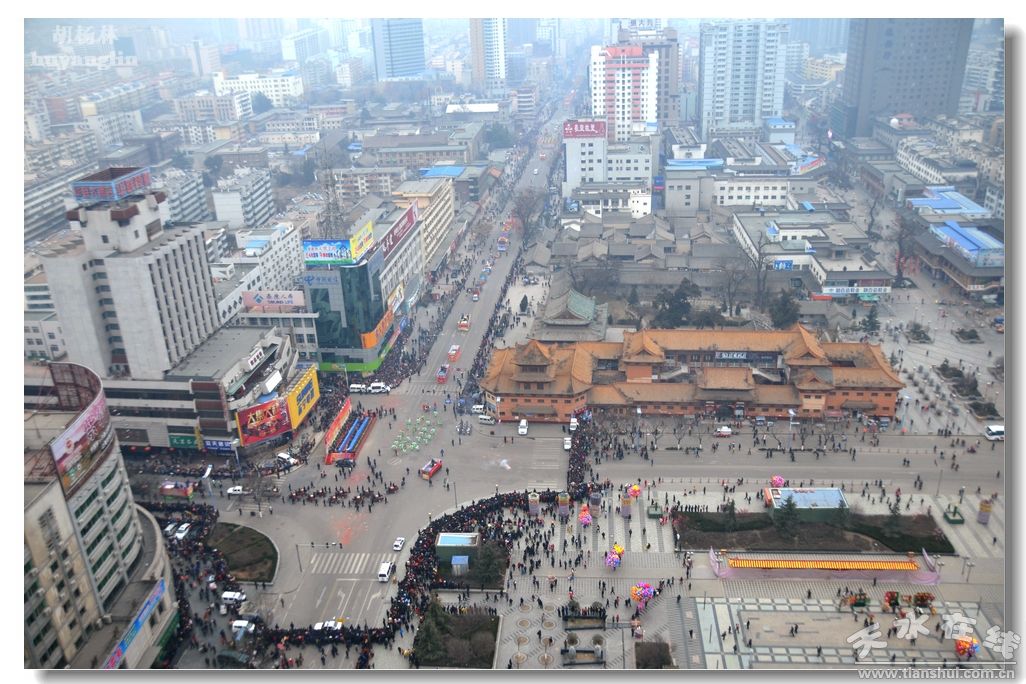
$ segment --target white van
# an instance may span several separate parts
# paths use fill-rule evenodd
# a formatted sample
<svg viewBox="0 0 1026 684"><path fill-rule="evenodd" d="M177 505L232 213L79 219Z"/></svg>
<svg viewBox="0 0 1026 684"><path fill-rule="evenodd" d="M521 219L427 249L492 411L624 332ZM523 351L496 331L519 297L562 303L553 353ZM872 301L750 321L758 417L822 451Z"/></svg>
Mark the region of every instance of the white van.
<svg viewBox="0 0 1026 684"><path fill-rule="evenodd" d="M528 435L528 429L529 425L527 419L523 419L519 422L518 431L518 435Z"/></svg>
<svg viewBox="0 0 1026 684"><path fill-rule="evenodd" d="M390 386L382 382L373 382L369 387L369 394L378 394L382 393L389 394L391 390Z"/></svg>
<svg viewBox="0 0 1026 684"><path fill-rule="evenodd" d="M990 441L1004 441L1005 437L1005 432L1004 425L988 425L985 429L985 437Z"/></svg>
<svg viewBox="0 0 1026 684"><path fill-rule="evenodd" d="M496 419L489 415L479 415L478 418L480 424L489 425L496 425Z"/></svg>
<svg viewBox="0 0 1026 684"><path fill-rule="evenodd" d="M388 581L390 577L395 571L395 564L392 562L384 562L380 565L377 577L378 577L378 581L383 583Z"/></svg>
<svg viewBox="0 0 1026 684"><path fill-rule="evenodd" d="M569 421L569 429L571 432L575 431L578 427L579 423L576 417L572 416Z"/></svg>
<svg viewBox="0 0 1026 684"><path fill-rule="evenodd" d="M471 414L479 415L484 413L485 408L484 405L472 405L470 411Z"/></svg>
<svg viewBox="0 0 1026 684"><path fill-rule="evenodd" d="M286 452L279 452L276 456L283 466L297 466L300 461Z"/></svg>
<svg viewBox="0 0 1026 684"><path fill-rule="evenodd" d="M246 601L246 597L245 593L241 592L225 591L221 597L221 601L224 605L231 606L237 606Z"/></svg>
<svg viewBox="0 0 1026 684"><path fill-rule="evenodd" d="M349 394L357 394L368 393L368 387L363 384L355 383L349 385Z"/></svg>

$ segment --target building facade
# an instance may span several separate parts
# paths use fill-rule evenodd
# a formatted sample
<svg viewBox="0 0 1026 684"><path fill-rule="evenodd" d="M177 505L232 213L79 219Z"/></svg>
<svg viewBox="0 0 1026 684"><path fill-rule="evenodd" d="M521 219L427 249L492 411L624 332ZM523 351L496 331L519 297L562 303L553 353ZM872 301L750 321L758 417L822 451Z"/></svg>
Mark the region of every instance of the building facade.
<svg viewBox="0 0 1026 684"><path fill-rule="evenodd" d="M270 173L263 169L236 168L232 177L219 180L217 187L212 193L215 213L217 220L228 222L229 228L258 227L264 224L270 217L273 212L273 201L271 189Z"/></svg>
<svg viewBox="0 0 1026 684"><path fill-rule="evenodd" d="M455 216L454 188L450 178L432 178L404 182L393 194L392 199L397 206L404 209L416 204L416 213L421 224L420 232L424 265L428 268L449 245L446 241Z"/></svg>
<svg viewBox="0 0 1026 684"><path fill-rule="evenodd" d="M227 77L224 72L214 72L213 77L213 83L216 95L221 96L237 92L260 93L268 99L274 107L286 107L294 103L303 97L304 91L302 77L293 71L283 70L275 70L266 75L254 73L246 73L231 77Z"/></svg>
<svg viewBox="0 0 1026 684"><path fill-rule="evenodd" d="M507 79L507 46L508 20L504 18L471 18L469 22L472 82L475 89L487 95L498 95L503 93Z"/></svg>
<svg viewBox="0 0 1026 684"><path fill-rule="evenodd" d="M409 78L421 75L425 69L425 49L423 23L422 19L371 19L371 28L375 73L378 81L385 81L398 78Z"/></svg>
<svg viewBox="0 0 1026 684"><path fill-rule="evenodd" d="M591 89L591 113L593 118L605 120L608 140L619 142L626 140L632 133L633 125L656 121L658 117L659 71L659 54L655 50L648 52L640 45L616 45L607 47L592 46L589 77Z"/></svg>
<svg viewBox="0 0 1026 684"><path fill-rule="evenodd" d="M175 112L178 119L185 122L222 122L237 121L250 117L253 113L250 93L246 91L241 91L220 95L216 95L205 91L201 91L191 95L175 98L174 102Z"/></svg>

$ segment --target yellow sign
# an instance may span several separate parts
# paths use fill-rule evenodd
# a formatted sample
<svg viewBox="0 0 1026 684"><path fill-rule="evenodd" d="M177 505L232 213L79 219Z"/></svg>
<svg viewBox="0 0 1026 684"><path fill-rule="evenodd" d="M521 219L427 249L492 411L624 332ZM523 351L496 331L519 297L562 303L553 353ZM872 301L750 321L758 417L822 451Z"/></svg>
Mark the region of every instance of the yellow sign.
<svg viewBox="0 0 1026 684"><path fill-rule="evenodd" d="M372 222L369 221L350 238L350 245L351 257L354 263L359 262L360 258L372 247L374 243Z"/></svg>
<svg viewBox="0 0 1026 684"><path fill-rule="evenodd" d="M309 367L300 377L289 391L287 395L287 405L290 422L293 429L298 427L316 404L319 398L319 386L315 367Z"/></svg>

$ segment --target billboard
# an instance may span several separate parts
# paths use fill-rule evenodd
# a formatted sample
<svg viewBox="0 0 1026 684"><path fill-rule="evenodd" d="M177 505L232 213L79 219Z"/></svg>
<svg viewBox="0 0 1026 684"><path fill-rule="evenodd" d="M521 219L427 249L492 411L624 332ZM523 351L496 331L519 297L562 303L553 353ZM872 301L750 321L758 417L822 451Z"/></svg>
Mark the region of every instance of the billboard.
<svg viewBox="0 0 1026 684"><path fill-rule="evenodd" d="M238 410L236 416L241 446L247 446L283 434L291 429L285 398L277 397L266 402Z"/></svg>
<svg viewBox="0 0 1026 684"><path fill-rule="evenodd" d="M104 669L116 669L121 663L125 654L166 592L166 581L161 577L150 593L131 625L104 663Z"/></svg>
<svg viewBox="0 0 1026 684"><path fill-rule="evenodd" d="M108 453L113 443L114 432L111 426L105 395L101 391L62 433L50 443L50 448L62 487L66 494L71 494L96 466L101 458Z"/></svg>
<svg viewBox="0 0 1026 684"><path fill-rule="evenodd" d="M340 265L352 265L359 262L360 258L372 247L374 242L373 237L372 223L369 221L349 239L327 239L303 240L304 260L307 266Z"/></svg>
<svg viewBox="0 0 1026 684"><path fill-rule="evenodd" d="M242 293L243 304L247 309L258 306L305 306L305 296L303 291L248 291Z"/></svg>
<svg viewBox="0 0 1026 684"><path fill-rule="evenodd" d="M385 236L382 241L382 257L387 260L392 252L412 230L416 223L417 219L417 204L411 204L403 214L393 225Z"/></svg>
<svg viewBox="0 0 1026 684"><path fill-rule="evenodd" d="M373 246L374 242L372 221L369 221L354 234L350 237L350 249L354 262L358 262L363 255Z"/></svg>
<svg viewBox="0 0 1026 684"><path fill-rule="evenodd" d="M391 309L387 308L383 316L373 331L361 334L361 341L363 349L369 349L375 347L392 324L394 320L394 316Z"/></svg>
<svg viewBox="0 0 1026 684"><path fill-rule="evenodd" d="M601 138L606 137L606 121L594 121L566 120L563 126L563 138Z"/></svg>
<svg viewBox="0 0 1026 684"><path fill-rule="evenodd" d="M332 448L339 437L343 428L351 413L351 402L349 397L347 397L336 417L332 421L327 430L324 437L325 452L326 456L331 453Z"/></svg>
<svg viewBox="0 0 1026 684"><path fill-rule="evenodd" d="M318 380L315 367L311 366L305 371L289 390L286 397L289 417L292 428L297 428L314 407L320 396Z"/></svg>

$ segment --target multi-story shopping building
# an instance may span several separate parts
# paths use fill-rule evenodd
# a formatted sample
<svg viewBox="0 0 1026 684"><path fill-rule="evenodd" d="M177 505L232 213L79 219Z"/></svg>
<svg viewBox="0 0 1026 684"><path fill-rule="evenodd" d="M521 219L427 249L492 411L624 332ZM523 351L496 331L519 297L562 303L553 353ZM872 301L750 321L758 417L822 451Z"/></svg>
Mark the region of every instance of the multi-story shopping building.
<svg viewBox="0 0 1026 684"><path fill-rule="evenodd" d="M26 366L25 404L24 547L24 651L26 668L87 668L92 669L149 668L160 660L178 620L172 569L157 522L145 509L136 506L99 376L85 366L69 363L52 363L46 366Z"/></svg>
<svg viewBox="0 0 1026 684"><path fill-rule="evenodd" d="M149 190L149 169L137 169L107 169L72 184L79 206L67 214L72 229L67 241L39 252L65 336L70 360L87 365L103 375L128 374L141 379L159 379L214 332L219 323L202 231L186 227L164 230L159 207L167 199L163 192Z"/></svg>

